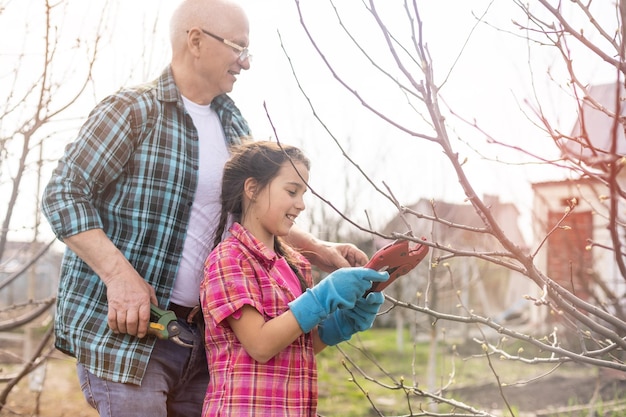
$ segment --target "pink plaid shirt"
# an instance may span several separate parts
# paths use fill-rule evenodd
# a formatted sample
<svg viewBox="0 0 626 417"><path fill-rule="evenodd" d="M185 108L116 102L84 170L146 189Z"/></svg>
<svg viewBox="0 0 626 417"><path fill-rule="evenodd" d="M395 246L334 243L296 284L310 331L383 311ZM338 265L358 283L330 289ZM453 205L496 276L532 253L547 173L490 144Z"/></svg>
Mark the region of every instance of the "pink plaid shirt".
<svg viewBox="0 0 626 417"><path fill-rule="evenodd" d="M211 378L204 401L203 416L284 416L315 416L317 404L317 370L311 335L303 335L265 364L258 363L249 356L228 325L225 319L232 315L236 316L244 305L251 305L269 320L289 310L288 303L301 294L294 294L288 280L298 280L294 273L284 276L281 272L289 268L279 268L276 263L285 262L236 222L230 229L231 236L224 240L209 256L205 264L205 272L200 292L206 327L205 342ZM293 258L298 260L298 266L308 285L313 285L310 265L304 257L294 252Z"/></svg>

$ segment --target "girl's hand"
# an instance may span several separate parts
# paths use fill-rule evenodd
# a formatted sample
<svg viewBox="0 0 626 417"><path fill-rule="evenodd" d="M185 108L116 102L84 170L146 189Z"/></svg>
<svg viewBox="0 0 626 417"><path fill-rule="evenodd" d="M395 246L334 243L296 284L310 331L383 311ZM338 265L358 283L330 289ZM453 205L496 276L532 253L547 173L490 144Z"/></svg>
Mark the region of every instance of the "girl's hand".
<svg viewBox="0 0 626 417"><path fill-rule="evenodd" d="M289 307L298 322L304 333L308 333L337 309L352 309L365 293L372 286L372 282L383 282L389 279L388 272L379 272L365 267L353 267L351 268L342 268L330 274L319 283L289 303Z"/></svg>
<svg viewBox="0 0 626 417"><path fill-rule="evenodd" d="M382 292L373 292L364 297L359 298L352 309L341 309L337 310L330 316L319 324L318 329L319 339L328 346L333 346L337 344L350 339L353 334L371 328L378 312L384 301L384 296Z"/></svg>

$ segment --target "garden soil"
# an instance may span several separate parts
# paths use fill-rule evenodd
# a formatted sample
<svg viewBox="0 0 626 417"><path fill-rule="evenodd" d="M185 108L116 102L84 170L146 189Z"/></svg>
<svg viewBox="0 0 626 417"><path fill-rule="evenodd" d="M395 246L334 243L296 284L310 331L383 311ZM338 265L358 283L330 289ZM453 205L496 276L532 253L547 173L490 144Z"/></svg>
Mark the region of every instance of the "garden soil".
<svg viewBox="0 0 626 417"><path fill-rule="evenodd" d="M552 416L557 409L567 416L626 416L626 375L622 372L602 371L599 376L588 376L564 377L556 375L549 376L525 385L519 385L502 388L502 393L495 385L468 386L446 392L446 396L462 400L478 409L490 411L497 415L511 415L507 412L502 413L493 410L507 409L503 396L518 417L543 417ZM7 403L0 412L0 416L81 417L97 417L97 413L84 402L75 373L74 360L56 352L46 366L45 376L42 393L32 392L28 387L28 377L21 381L10 393ZM600 413L597 405L591 408L595 410L590 414L586 405L593 403L597 404L601 397L604 405L601 409L605 412L611 407L614 411L610 414ZM328 415L325 417L341 417Z"/></svg>

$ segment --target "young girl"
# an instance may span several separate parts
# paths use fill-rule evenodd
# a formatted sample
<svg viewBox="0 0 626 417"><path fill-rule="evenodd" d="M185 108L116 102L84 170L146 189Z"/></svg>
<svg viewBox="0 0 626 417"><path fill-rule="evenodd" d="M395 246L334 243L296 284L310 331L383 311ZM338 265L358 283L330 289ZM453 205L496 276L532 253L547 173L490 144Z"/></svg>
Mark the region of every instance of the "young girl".
<svg viewBox="0 0 626 417"><path fill-rule="evenodd" d="M359 267L338 269L313 287L310 265L305 258L280 239L289 233L297 217L305 208L303 197L306 191L309 174L309 161L298 148L271 142L252 142L236 149L224 169L221 200L222 211L214 247L205 264L205 273L201 288L201 303L206 325L205 341L210 377L210 381L205 398L203 416L315 416L317 401L317 375L315 354L327 346L349 339L352 334L370 328L384 298L382 294L374 292L362 297L373 281L385 281L389 274ZM235 221L229 230L230 236L219 243L230 218Z"/></svg>

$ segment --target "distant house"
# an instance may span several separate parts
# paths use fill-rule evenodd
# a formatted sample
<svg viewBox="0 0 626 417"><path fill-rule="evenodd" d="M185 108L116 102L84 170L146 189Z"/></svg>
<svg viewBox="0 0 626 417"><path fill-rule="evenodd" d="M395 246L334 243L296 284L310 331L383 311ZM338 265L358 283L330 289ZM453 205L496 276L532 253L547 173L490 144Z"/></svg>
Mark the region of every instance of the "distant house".
<svg viewBox="0 0 626 417"><path fill-rule="evenodd" d="M593 300L594 304L601 304L610 309L620 309L626 290L626 284L618 270L613 251L606 247L613 247L607 226L609 221L609 190L606 182L592 175L573 179L549 181L533 184L534 197L533 212L534 235L538 244L550 232L536 259L538 266L552 278L584 300ZM626 140L623 125L613 126L614 119L605 113L614 112L617 103L616 99L618 90L622 117L626 114L625 89L613 83L589 87L589 95L581 109L581 114L573 129L570 137L561 141L563 155L581 163L592 173L606 173L607 167L626 155ZM623 198L618 201L618 213L622 225L626 224L626 207ZM623 166L616 179L622 190L626 189L626 170ZM621 240L625 245L624 232L626 228L621 226ZM610 153L615 138L615 154ZM567 212L565 220L559 224Z"/></svg>
<svg viewBox="0 0 626 417"><path fill-rule="evenodd" d="M15 304L23 304L33 300L41 300L56 296L62 254L52 248L48 250L23 273L19 273L36 255L45 249L46 244L39 242L35 243L9 241L6 246L4 254L0 262L0 306L7 308ZM15 279L11 278L19 274Z"/></svg>
<svg viewBox="0 0 626 417"><path fill-rule="evenodd" d="M538 266L551 278L584 300L589 300L594 294L593 286L597 277L601 277L612 291L623 294L626 289L623 278L619 275L612 251L591 246L592 241L611 246L607 226L606 188L604 184L590 179L551 181L533 184L534 197L534 233L538 240L550 233L542 250L538 252L536 260Z"/></svg>
<svg viewBox="0 0 626 417"><path fill-rule="evenodd" d="M529 315L532 311L524 307L528 304L524 296L530 292L537 293L530 281L514 272L474 257L457 256L443 262L435 268L428 270L428 259L422 262L410 276L399 280L387 288L386 293L401 300L422 305L428 300L429 307L444 313L465 315L464 307L472 309L474 313L503 323L512 321L527 322L532 319ZM453 227L440 223L407 216L412 230L415 236L424 236L444 247L448 246L463 250L480 252L489 251L502 251L503 249L496 239L489 235ZM484 228L484 223L469 203L459 204L422 199L407 208L417 212L440 218L455 224L477 228ZM485 195L483 200L497 221L510 239L524 250L527 246L518 223L520 213L512 203L502 203L496 195ZM447 322L441 326L462 336L467 336L468 326L452 322ZM400 218L396 218L385 227L386 232L397 232L407 228ZM430 248L431 259L450 254L444 250ZM432 274L430 287L428 287L428 273Z"/></svg>
<svg viewBox="0 0 626 417"><path fill-rule="evenodd" d="M608 114L614 114L617 104L621 105L620 114L621 118L626 116L626 90L623 85L614 83L598 85L588 87L589 96L584 99L581 113L572 130L570 138L561 141L563 153L576 160L581 159L587 166L596 167L612 158L609 154L615 133L616 154L623 156L626 155L626 138L624 132L624 126L620 125L614 126L614 119ZM615 99L619 90L619 100Z"/></svg>

